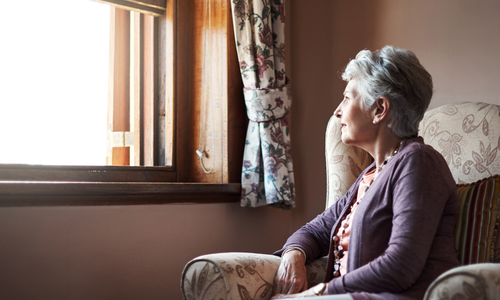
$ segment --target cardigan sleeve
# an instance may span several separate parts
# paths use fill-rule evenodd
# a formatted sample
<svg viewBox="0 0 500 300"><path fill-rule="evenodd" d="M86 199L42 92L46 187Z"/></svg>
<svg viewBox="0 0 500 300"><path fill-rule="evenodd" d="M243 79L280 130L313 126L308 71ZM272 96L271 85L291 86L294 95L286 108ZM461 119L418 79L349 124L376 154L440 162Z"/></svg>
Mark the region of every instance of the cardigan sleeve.
<svg viewBox="0 0 500 300"><path fill-rule="evenodd" d="M384 197L392 198L392 229L387 247L380 256L340 277L331 280L328 287L328 293L333 294L361 291L372 293L388 292L396 293L408 290L419 278L426 264L439 226L452 226L452 222L440 224L446 207L449 212L458 212L458 204L455 186L448 168L443 158L435 150L424 149L425 145L418 145L418 150L407 153L396 162L389 180L384 186ZM369 242L370 237L362 237L362 243ZM363 224L370 220L364 219Z"/></svg>
<svg viewBox="0 0 500 300"><path fill-rule="evenodd" d="M349 202L358 185L359 177L357 182L348 190L346 194L326 210L311 221L303 226L289 237L282 249L274 252L274 255L281 256L286 249L292 247L298 247L304 250L306 257L306 263L319 257L328 255L330 243L331 230L336 223L338 219Z"/></svg>

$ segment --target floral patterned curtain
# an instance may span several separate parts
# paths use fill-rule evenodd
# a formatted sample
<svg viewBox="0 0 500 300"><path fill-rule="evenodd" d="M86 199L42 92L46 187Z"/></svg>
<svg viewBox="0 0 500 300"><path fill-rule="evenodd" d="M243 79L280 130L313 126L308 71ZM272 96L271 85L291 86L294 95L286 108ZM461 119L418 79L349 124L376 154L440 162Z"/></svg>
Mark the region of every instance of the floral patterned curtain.
<svg viewBox="0 0 500 300"><path fill-rule="evenodd" d="M285 22L285 0L232 0L231 4L236 43L240 69L244 85L244 96L249 120L243 161L241 205L245 207L256 207L266 205L271 205L291 210L295 205L294 181L289 130L287 116L291 106L291 93L290 86L286 79L285 66L285 38L284 34Z"/></svg>

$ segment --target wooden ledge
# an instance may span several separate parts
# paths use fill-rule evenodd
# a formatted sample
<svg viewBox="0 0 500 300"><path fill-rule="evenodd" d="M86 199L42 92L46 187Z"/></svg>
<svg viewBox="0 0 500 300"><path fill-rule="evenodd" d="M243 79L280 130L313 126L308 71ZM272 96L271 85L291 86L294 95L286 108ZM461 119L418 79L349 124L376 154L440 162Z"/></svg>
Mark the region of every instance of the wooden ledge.
<svg viewBox="0 0 500 300"><path fill-rule="evenodd" d="M203 183L147 182L93 182L39 181L0 181L0 206L6 207L19 206L73 206L96 205L128 205L151 204L180 203L206 203L237 202L240 198L241 185L236 183L220 184Z"/></svg>

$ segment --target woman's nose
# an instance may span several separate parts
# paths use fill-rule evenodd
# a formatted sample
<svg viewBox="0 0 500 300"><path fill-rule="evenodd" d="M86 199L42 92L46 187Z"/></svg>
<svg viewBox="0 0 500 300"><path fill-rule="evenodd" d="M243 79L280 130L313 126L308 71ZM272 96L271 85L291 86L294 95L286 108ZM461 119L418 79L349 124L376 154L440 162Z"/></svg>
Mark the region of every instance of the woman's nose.
<svg viewBox="0 0 500 300"><path fill-rule="evenodd" d="M341 118L342 115L341 108L342 103L340 104L339 105L334 112L334 114L337 118Z"/></svg>

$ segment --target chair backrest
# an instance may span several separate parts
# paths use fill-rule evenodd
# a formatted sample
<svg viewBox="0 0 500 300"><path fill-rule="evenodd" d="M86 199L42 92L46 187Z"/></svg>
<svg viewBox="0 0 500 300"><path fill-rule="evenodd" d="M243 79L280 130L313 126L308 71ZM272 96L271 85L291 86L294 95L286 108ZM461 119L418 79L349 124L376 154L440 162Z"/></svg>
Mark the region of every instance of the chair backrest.
<svg viewBox="0 0 500 300"><path fill-rule="evenodd" d="M447 162L457 184L475 182L481 179L500 173L500 136L500 105L467 102L463 103L446 105L427 112L419 127L419 133L424 139L425 143L432 146L443 155Z"/></svg>
<svg viewBox="0 0 500 300"><path fill-rule="evenodd" d="M500 105L476 102L465 102L467 103L449 104L427 111L419 127L419 135L423 137L425 143L430 145L444 156L457 183L470 183L500 173L500 131ZM326 132L325 145L327 181L327 190L326 207L328 207L344 195L362 171L373 161L370 155L356 147L345 145L341 142L340 120L332 115L328 124Z"/></svg>
<svg viewBox="0 0 500 300"><path fill-rule="evenodd" d="M325 144L327 183L326 209L343 196L355 181L362 171L373 162L373 158L365 151L357 147L344 144L341 140L341 130L340 119L333 115L329 120L326 131Z"/></svg>

